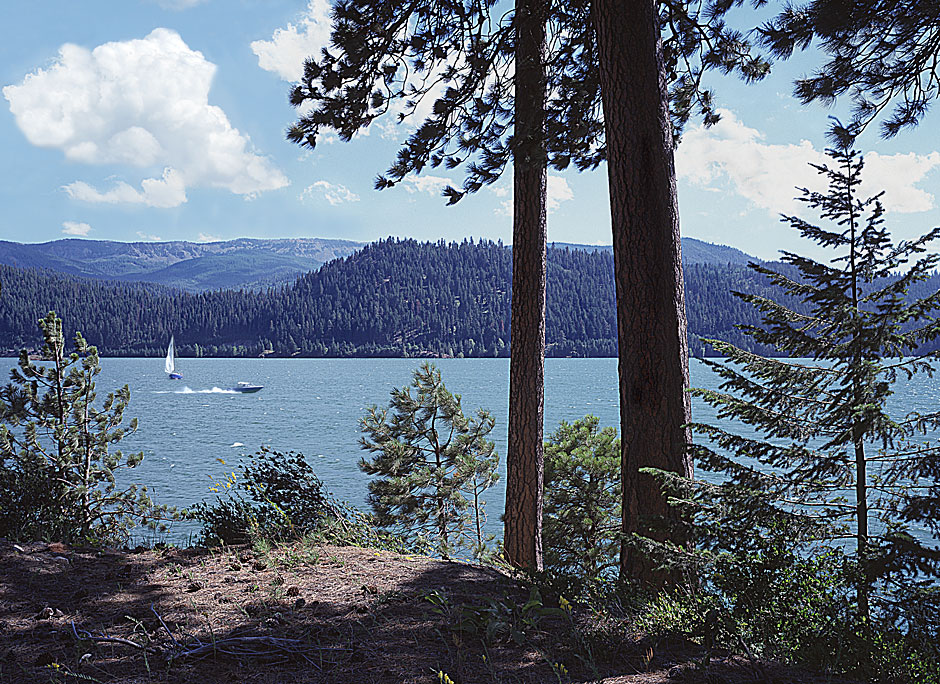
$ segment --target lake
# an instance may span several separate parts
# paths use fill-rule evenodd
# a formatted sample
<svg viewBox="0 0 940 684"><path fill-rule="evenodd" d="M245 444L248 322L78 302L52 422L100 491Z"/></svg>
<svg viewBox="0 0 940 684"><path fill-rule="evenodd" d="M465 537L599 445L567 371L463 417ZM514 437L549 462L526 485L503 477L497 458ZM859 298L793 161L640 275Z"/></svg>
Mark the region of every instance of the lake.
<svg viewBox="0 0 940 684"><path fill-rule="evenodd" d="M180 359L177 364L185 379L170 382L163 372L163 359L104 358L97 384L99 399L126 383L132 389L126 417L138 417L139 429L120 444L124 452L143 451L146 459L130 473L133 481L148 485L157 501L184 508L211 496L212 478L223 479L243 455L265 445L280 451L302 451L328 489L337 497L360 507L365 502L367 478L356 466L361 456L358 423L367 405L387 405L390 389L408 384L420 359ZM562 420L573 421L590 413L599 417L601 425L619 426L616 358L545 360L545 435L549 435ZM449 390L462 396L462 406L467 414L481 407L490 411L497 422L492 435L502 459L507 447L508 359L434 359ZM893 403L899 413L934 410L940 398L940 381L923 376L899 384ZM486 496L489 531L499 533L505 486L501 480ZM692 386L714 386L714 376L701 361L692 359L690 369ZM266 386L257 394L238 394L225 390L241 380ZM184 543L195 530L194 525L176 524L169 540ZM712 408L697 402L692 408L695 421L713 421ZM0 358L0 370L6 378L16 359Z"/></svg>

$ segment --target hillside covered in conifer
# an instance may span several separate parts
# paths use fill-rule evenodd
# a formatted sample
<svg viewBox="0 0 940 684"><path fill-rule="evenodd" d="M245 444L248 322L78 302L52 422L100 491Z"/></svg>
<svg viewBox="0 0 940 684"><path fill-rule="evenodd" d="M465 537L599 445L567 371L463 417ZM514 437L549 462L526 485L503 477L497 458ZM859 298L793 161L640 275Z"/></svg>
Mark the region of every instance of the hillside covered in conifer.
<svg viewBox="0 0 940 684"><path fill-rule="evenodd" d="M422 243L412 240L388 239L367 245L348 257L336 259L286 285L261 291L230 290L190 293L149 284L89 280L49 271L0 266L0 348L9 352L38 345L36 320L52 309L61 316L68 331L80 330L106 356L161 356L171 334L176 336L177 352L183 356L391 356L414 355L483 357L509 354L511 249L494 242ZM612 256L607 250L553 249L548 253L547 352L550 357L616 355ZM732 295L732 291L769 294L765 279L741 264L690 263L685 268L687 306L692 354L706 353L699 337L725 339L745 348L753 344L734 326L757 322L754 311ZM937 289L940 279L936 277L921 287Z"/></svg>

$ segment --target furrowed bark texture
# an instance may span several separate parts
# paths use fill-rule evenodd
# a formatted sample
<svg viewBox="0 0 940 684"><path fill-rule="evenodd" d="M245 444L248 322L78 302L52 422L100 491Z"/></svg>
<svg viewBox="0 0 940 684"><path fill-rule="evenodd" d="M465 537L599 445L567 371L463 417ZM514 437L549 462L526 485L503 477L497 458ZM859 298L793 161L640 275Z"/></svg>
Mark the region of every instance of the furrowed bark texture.
<svg viewBox="0 0 940 684"><path fill-rule="evenodd" d="M692 476L692 465L686 450L690 435L684 426L691 416L688 388L688 349L673 149L656 0L596 0L594 8L606 135L616 283L622 452L623 529L626 534L650 532L642 520L648 516L675 516L651 477L638 473L638 468L653 467ZM624 543L621 552L621 575L659 584L668 579L655 574L641 556Z"/></svg>
<svg viewBox="0 0 940 684"><path fill-rule="evenodd" d="M546 248L546 156L544 147L545 51L545 3L541 0L519 0L516 5L517 36L516 55L514 180L513 249L510 385L504 546L507 560L515 566L538 570L542 569L542 543L541 534L543 475L543 391L545 336Z"/></svg>

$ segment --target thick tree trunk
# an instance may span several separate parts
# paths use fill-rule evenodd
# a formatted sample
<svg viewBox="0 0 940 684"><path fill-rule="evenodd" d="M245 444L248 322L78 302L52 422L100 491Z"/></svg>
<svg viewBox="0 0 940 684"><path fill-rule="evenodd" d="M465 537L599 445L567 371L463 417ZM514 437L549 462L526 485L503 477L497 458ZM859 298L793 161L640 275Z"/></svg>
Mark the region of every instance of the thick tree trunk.
<svg viewBox="0 0 940 684"><path fill-rule="evenodd" d="M649 466L692 476L692 465L685 447L689 441L690 400L688 394L688 349L673 149L656 0L595 0L593 19L597 35L606 138L616 280L622 452L623 532L651 533L644 521L660 516L674 517L655 481L637 470ZM661 582L646 562L625 543L621 552L621 575L649 582Z"/></svg>
<svg viewBox="0 0 940 684"><path fill-rule="evenodd" d="M537 570L542 568L541 526L543 481L543 391L545 336L546 242L546 156L544 147L545 53L545 4L543 0L519 0L516 5L516 59L513 243L510 387L504 544L507 561L516 566Z"/></svg>

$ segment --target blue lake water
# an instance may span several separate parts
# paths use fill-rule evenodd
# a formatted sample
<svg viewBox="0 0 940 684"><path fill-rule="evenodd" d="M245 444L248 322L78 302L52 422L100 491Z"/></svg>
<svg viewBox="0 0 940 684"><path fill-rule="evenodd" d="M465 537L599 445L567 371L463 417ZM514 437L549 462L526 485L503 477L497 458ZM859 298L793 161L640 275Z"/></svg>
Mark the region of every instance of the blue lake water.
<svg viewBox="0 0 940 684"><path fill-rule="evenodd" d="M337 497L363 507L368 478L359 471L359 421L368 405L387 405L390 389L408 384L419 359L180 359L177 364L185 379L170 382L163 372L163 359L105 359L97 383L99 401L109 391L128 383L132 397L125 416L138 418L139 429L120 444L124 452L144 451L145 461L130 473L130 480L148 485L159 502L184 507L211 496L212 478L223 479L243 454L254 452L261 445L302 452L326 485ZM545 381L545 425L546 437L563 420L572 421L591 413L599 417L601 425L619 426L616 359L547 359ZM507 437L508 359L435 359L449 390L461 395L465 412L488 408L497 422L492 436L502 457L505 453ZM893 404L897 413L934 410L940 398L940 379L921 377L899 385ZM505 490L502 481L486 494L490 531L498 532ZM691 360L692 386L714 386L714 376L700 361ZM240 380L266 386L258 394L237 394L226 390ZM708 422L715 418L712 408L697 402L693 407L694 420ZM171 533L171 541L185 542L195 527L178 524ZM6 378L16 359L0 359L0 372Z"/></svg>

